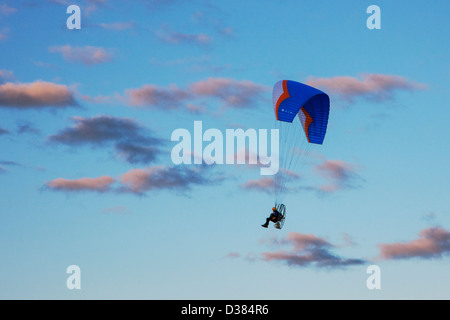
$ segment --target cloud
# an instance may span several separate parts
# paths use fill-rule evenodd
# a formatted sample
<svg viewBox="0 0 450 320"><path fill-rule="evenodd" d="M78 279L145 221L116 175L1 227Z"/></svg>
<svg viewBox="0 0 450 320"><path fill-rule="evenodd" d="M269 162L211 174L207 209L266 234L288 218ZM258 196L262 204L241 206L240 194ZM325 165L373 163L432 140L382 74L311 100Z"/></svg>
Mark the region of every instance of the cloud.
<svg viewBox="0 0 450 320"><path fill-rule="evenodd" d="M5 82L10 81L15 78L14 77L13 72L9 70L1 70L0 68L0 84L4 83Z"/></svg>
<svg viewBox="0 0 450 320"><path fill-rule="evenodd" d="M303 234L295 232L291 232L285 237L280 240L276 239L271 240L272 245L279 246L284 246L286 245L291 247L289 251L281 250L270 252L262 252L262 259L266 261L279 261L285 263L290 266L297 267L311 267L324 268L345 267L353 265L360 265L366 263L366 261L362 259L343 258L333 253L332 250L336 247L324 239L311 234Z"/></svg>
<svg viewBox="0 0 450 320"><path fill-rule="evenodd" d="M191 20L195 23L199 25L203 28L209 28L213 30L218 34L227 37L232 37L234 34L234 29L225 25L224 18L228 15L222 11L219 7L210 4L206 6L201 10L197 11L191 14Z"/></svg>
<svg viewBox="0 0 450 320"><path fill-rule="evenodd" d="M334 94L338 97L348 102L352 102L359 97L367 100L376 101L382 101L392 99L396 91L411 91L422 90L426 88L426 85L415 82L401 76L396 75L374 74L362 74L360 79L349 76L339 76L328 78L311 78L307 80L307 84L314 87L322 88L331 94Z"/></svg>
<svg viewBox="0 0 450 320"><path fill-rule="evenodd" d="M82 178L70 180L68 179L60 178L47 182L47 187L53 190L62 191L90 191L105 192L109 190L111 186L115 181L112 177L106 176L103 176L95 178Z"/></svg>
<svg viewBox="0 0 450 320"><path fill-rule="evenodd" d="M355 188L359 186L359 182L363 180L357 173L357 166L353 164L340 160L327 160L322 163L314 167L314 171L326 179L328 183L318 187L318 191L324 193L330 193L341 190Z"/></svg>
<svg viewBox="0 0 450 320"><path fill-rule="evenodd" d="M78 105L72 93L67 86L38 80L31 83L14 83L8 82L0 85L0 108L4 107L20 109L41 108L52 107L61 107L74 106Z"/></svg>
<svg viewBox="0 0 450 320"><path fill-rule="evenodd" d="M123 194L130 193L138 195L144 195L148 192L160 190L168 190L180 192L189 191L193 185L213 185L223 180L221 176L212 176L206 168L208 166L198 166L194 168L190 168L182 166L161 166L132 169L128 171L116 178L107 175L95 178L91 178L69 179L59 178L50 181L45 184L46 188L57 191L71 192L86 191L119 193Z"/></svg>
<svg viewBox="0 0 450 320"><path fill-rule="evenodd" d="M251 190L263 192L269 194L273 194L273 193L275 189L275 180L271 177L264 177L262 178L253 180L249 180L240 186L243 188L249 190Z"/></svg>
<svg viewBox="0 0 450 320"><path fill-rule="evenodd" d="M238 108L251 108L256 106L259 101L263 98L263 94L268 91L268 87L260 85L248 80L241 80L241 81L229 78L211 78L193 83L190 87L193 93L200 97L214 97L223 102L225 107Z"/></svg>
<svg viewBox="0 0 450 320"><path fill-rule="evenodd" d="M180 0L146 0L145 3L151 10L161 9L167 7L171 8L170 7L180 2L178 1Z"/></svg>
<svg viewBox="0 0 450 320"><path fill-rule="evenodd" d="M17 9L13 7L11 7L6 4L0 4L0 15L4 15L4 16L17 12Z"/></svg>
<svg viewBox="0 0 450 320"><path fill-rule="evenodd" d="M231 27L226 27L219 29L220 34L224 35L225 36L229 37L233 36L235 32L233 28Z"/></svg>
<svg viewBox="0 0 450 320"><path fill-rule="evenodd" d="M0 41L2 41L8 38L8 34L7 36L8 31L6 30L0 30Z"/></svg>
<svg viewBox="0 0 450 320"><path fill-rule="evenodd" d="M240 254L236 252L231 252L227 254L226 257L227 258L236 259L234 258L239 258L240 256Z"/></svg>
<svg viewBox="0 0 450 320"><path fill-rule="evenodd" d="M128 162L134 164L145 164L154 162L157 158L161 151L158 147L141 145L131 142L118 142L115 146L117 152L119 156L123 158ZM159 141L157 144L160 145Z"/></svg>
<svg viewBox="0 0 450 320"><path fill-rule="evenodd" d="M104 208L102 211L103 214L110 214L125 215L129 215L131 214L128 208L124 206L114 206L116 207L112 207Z"/></svg>
<svg viewBox="0 0 450 320"><path fill-rule="evenodd" d="M14 161L7 161L1 160L0 163L1 165L14 166L21 166L20 164Z"/></svg>
<svg viewBox="0 0 450 320"><path fill-rule="evenodd" d="M284 168L280 168L272 177L265 177L255 180L249 180L244 184L240 186L246 189L252 189L261 191L271 193L276 189L283 189L284 194L285 193L295 192L305 187L297 186L292 186L293 182L299 181L303 176L293 171ZM268 167L259 163L255 165L248 164L247 167ZM276 169L271 169L272 173ZM247 158L245 162L248 162Z"/></svg>
<svg viewBox="0 0 450 320"><path fill-rule="evenodd" d="M125 92L125 98L129 105L135 107L140 107L144 106L151 107L156 107L168 110L175 109L180 107L182 102L189 98L190 94L186 90L180 89L175 85L172 85L166 88L153 85L143 85L142 87L135 89L127 89Z"/></svg>
<svg viewBox="0 0 450 320"><path fill-rule="evenodd" d="M80 47L73 47L69 45L63 46L53 46L49 48L49 51L53 53L61 53L64 59L69 62L82 63L86 65L91 65L103 63L111 61L113 56L110 50L107 50L101 47L88 46Z"/></svg>
<svg viewBox="0 0 450 320"><path fill-rule="evenodd" d="M97 25L100 26L100 27L107 30L120 31L132 29L136 28L135 27L135 23L132 21L128 21L130 22L121 22L105 23L101 23Z"/></svg>
<svg viewBox="0 0 450 320"><path fill-rule="evenodd" d="M409 242L401 242L389 244L383 243L378 245L380 250L380 257L384 259L400 259L421 258L423 259L440 258L444 255L450 254L450 232L441 227L432 227L421 230L418 238Z"/></svg>
<svg viewBox="0 0 450 320"><path fill-rule="evenodd" d="M208 55L203 55L199 56L171 59L165 60L157 59L153 57L150 59L150 63L156 66L165 67L177 67L177 69L182 68L184 71L192 73L205 73L210 75L213 74L219 74L226 70L234 70L238 71L240 67L234 67L230 64L226 64L218 65L214 63L212 57Z"/></svg>
<svg viewBox="0 0 450 320"><path fill-rule="evenodd" d="M106 115L101 115L90 118L79 117L77 116L72 117L73 126L65 129L56 134L49 137L49 141L61 143L69 145L76 145L93 143L94 144L100 144L107 141L111 141L120 140L127 137L131 139L140 141L148 139L141 134L143 129L135 121L129 118L123 118Z"/></svg>
<svg viewBox="0 0 450 320"><path fill-rule="evenodd" d="M164 189L184 191L189 190L192 185L208 185L215 182L207 176L206 170L201 167L197 167L193 169L181 166L170 167L168 166L154 166L149 168L139 169L133 169L122 175L120 180L124 187L123 192L131 192L137 194L141 194L148 191Z"/></svg>
<svg viewBox="0 0 450 320"><path fill-rule="evenodd" d="M210 44L214 40L209 35L202 33L185 33L172 30L165 24L160 30L155 33L158 39L166 43L173 44L187 44L202 45L202 46Z"/></svg>
<svg viewBox="0 0 450 320"><path fill-rule="evenodd" d="M108 2L110 2L110 0L84 0L84 5L82 6L83 14L88 15L89 15L94 12L98 10L96 9L102 8L105 10L108 6ZM67 0L51 0L51 1L67 6L74 3L72 2L74 1Z"/></svg>
<svg viewBox="0 0 450 320"><path fill-rule="evenodd" d="M128 105L134 107L145 107L158 108L164 110L171 110L184 108L186 111L196 113L207 112L202 103L198 103L198 99L212 98L221 101L223 107L234 108L253 108L257 106L259 102L263 100L263 95L269 90L267 86L260 85L248 80L238 80L230 78L211 78L191 83L187 88L181 88L173 84L166 87L162 87L151 84L146 84L138 88L126 89L120 98Z"/></svg>
<svg viewBox="0 0 450 320"><path fill-rule="evenodd" d="M71 118L74 124L47 138L49 142L63 144L71 146L89 145L97 147L107 145L113 143L118 155L130 163L141 163L146 164L155 161L161 152L160 146L163 144L162 140L153 136L151 132L132 119L116 117L105 115L101 115L90 118L78 117Z"/></svg>
<svg viewBox="0 0 450 320"><path fill-rule="evenodd" d="M117 101L118 100L120 100L120 98L118 94L111 96L98 95L96 96L82 95L84 94L77 93L77 97L82 100L89 103L100 104L107 104L105 103L111 104Z"/></svg>
<svg viewBox="0 0 450 320"><path fill-rule="evenodd" d="M186 105L186 109L189 113L196 114L203 114L207 112L207 108L205 106L201 105L193 104L189 103Z"/></svg>
<svg viewBox="0 0 450 320"><path fill-rule="evenodd" d="M43 68L55 69L55 70L59 68L58 66L50 63L40 61L37 61L33 63L38 67Z"/></svg>
<svg viewBox="0 0 450 320"><path fill-rule="evenodd" d="M21 121L17 123L17 133L20 134L24 134L28 133L35 134L39 134L40 132L40 130L36 128L35 128L33 124L27 121Z"/></svg>
<svg viewBox="0 0 450 320"><path fill-rule="evenodd" d="M303 180L303 176L291 170L280 168L278 172L275 176L268 177L264 177L257 179L251 179L240 185L243 189L261 192L271 194L282 189L282 193L288 193L299 192L300 190L307 191L315 191L322 195L329 194L343 190L359 188L364 180L358 173L359 166L339 160L325 160L320 164L316 165L312 170L314 174L324 177L325 183L315 186L310 186L302 185ZM261 165L257 164L252 166L258 167ZM245 162L248 163L248 157Z"/></svg>

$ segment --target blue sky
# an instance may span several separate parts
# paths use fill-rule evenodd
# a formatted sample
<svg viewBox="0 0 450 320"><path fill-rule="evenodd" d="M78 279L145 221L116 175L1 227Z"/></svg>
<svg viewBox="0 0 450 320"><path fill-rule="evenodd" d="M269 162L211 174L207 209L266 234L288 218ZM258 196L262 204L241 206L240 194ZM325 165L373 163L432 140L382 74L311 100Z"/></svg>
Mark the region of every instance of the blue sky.
<svg viewBox="0 0 450 320"><path fill-rule="evenodd" d="M213 1L30 0L24 1L0 1L0 252L0 298L5 299L430 299L449 299L450 210L447 199L450 192L449 149L449 34L445 15L450 7L446 1L434 1L432 6L423 1L220 1ZM325 144L314 147L298 168L295 191L285 195L288 217L282 230L260 228L275 201L269 178L260 175L258 168L246 165L173 165L170 156L172 132L179 127L193 131L194 120L201 120L205 129L273 129L272 86L284 78L314 85L329 94L332 103ZM81 291L66 288L66 267L75 264L81 268ZM366 268L373 263L381 267L381 290L368 290ZM66 7L76 3L81 9L81 30L68 30ZM381 30L367 29L367 6L374 4L381 8Z"/></svg>

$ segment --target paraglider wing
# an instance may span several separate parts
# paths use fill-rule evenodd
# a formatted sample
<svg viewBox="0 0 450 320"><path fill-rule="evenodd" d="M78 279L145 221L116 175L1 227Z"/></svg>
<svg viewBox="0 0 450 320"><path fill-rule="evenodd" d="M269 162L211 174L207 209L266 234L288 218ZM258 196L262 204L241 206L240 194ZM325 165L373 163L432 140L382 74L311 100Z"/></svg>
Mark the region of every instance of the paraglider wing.
<svg viewBox="0 0 450 320"><path fill-rule="evenodd" d="M304 130L307 139L309 143L322 144L324 139L327 127L330 107L330 101L328 95L317 89L304 84L289 80L282 80L275 84L273 90L273 104L277 121L292 122L297 114Z"/></svg>
<svg viewBox="0 0 450 320"><path fill-rule="evenodd" d="M272 98L275 117L275 126L279 131L279 161L280 169L275 178L274 190L276 203L282 202L285 194L291 190L290 183L295 180L298 175L296 172L297 166L302 162L302 158L307 154L312 147L323 144L327 128L330 110L330 100L328 95L320 90L305 84L290 80L281 80L274 85ZM298 116L298 120L294 119Z"/></svg>

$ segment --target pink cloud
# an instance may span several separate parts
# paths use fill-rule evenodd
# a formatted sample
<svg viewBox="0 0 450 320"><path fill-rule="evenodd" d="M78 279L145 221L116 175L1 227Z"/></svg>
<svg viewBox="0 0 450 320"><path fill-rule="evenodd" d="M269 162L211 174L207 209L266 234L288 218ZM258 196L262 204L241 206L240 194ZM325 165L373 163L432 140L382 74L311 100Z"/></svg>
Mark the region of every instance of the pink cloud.
<svg viewBox="0 0 450 320"><path fill-rule="evenodd" d="M46 183L46 187L52 190L70 192L85 191L106 192L133 193L139 195L143 195L149 191L166 189L170 190L185 191L189 190L191 186L211 184L221 180L221 177L216 177L215 180L211 179L205 169L196 168L192 169L184 167L171 167L159 166L148 167L141 169L132 169L121 175L119 179L115 179L109 176L105 176L94 178L87 178L71 179L57 178ZM117 187L112 188L114 183L118 183Z"/></svg>
<svg viewBox="0 0 450 320"><path fill-rule="evenodd" d="M374 74L362 74L360 79L349 76L339 76L328 78L312 78L308 79L307 84L314 87L322 88L331 94L335 94L344 100L351 102L358 97L366 98L372 100L380 101L392 98L395 91L413 91L425 89L425 85L407 79L401 76L396 75Z"/></svg>
<svg viewBox="0 0 450 320"><path fill-rule="evenodd" d="M430 227L421 231L418 238L409 242L401 242L389 244L384 244L386 243L379 244L381 258L388 259L393 259L422 258L431 258L442 257L442 255L450 253L450 232L440 227Z"/></svg>
<svg viewBox="0 0 450 320"><path fill-rule="evenodd" d="M125 89L122 95L117 93L115 95L94 97L83 95L77 95L82 99L89 102L100 103L118 101L132 107L145 107L166 110L178 110L182 109L190 113L201 114L209 112L209 108L206 107L205 99L208 98L222 102L221 106L227 108L249 108L256 107L260 102L264 100L264 93L268 91L268 87L253 82L248 80L238 80L230 78L216 78L210 77L210 78L192 83L185 88L172 84L164 87L153 84L145 84L140 87Z"/></svg>
<svg viewBox="0 0 450 320"><path fill-rule="evenodd" d="M101 176L103 177L91 178L83 178L75 179L71 180L62 178L58 178L47 183L48 187L54 190L63 191L96 191L101 192L108 191L110 187L115 181L114 179L108 176Z"/></svg>
<svg viewBox="0 0 450 320"><path fill-rule="evenodd" d="M139 107L143 106L158 107L166 109L174 109L180 107L180 103L190 97L189 93L186 90L180 89L175 85L172 85L166 88L153 85L144 85L140 88L134 89L129 89L125 91L126 100L130 106L134 106Z"/></svg>
<svg viewBox="0 0 450 320"><path fill-rule="evenodd" d="M329 193L344 189L353 188L357 186L357 184L361 179L357 173L357 166L353 164L340 160L325 160L322 164L318 165L314 168L314 171L328 180L328 184L321 185L318 190L325 193Z"/></svg>
<svg viewBox="0 0 450 320"><path fill-rule="evenodd" d="M231 252L227 254L226 257L229 258L239 258L240 256L240 254L236 252Z"/></svg>
<svg viewBox="0 0 450 320"><path fill-rule="evenodd" d="M204 96L215 97L222 101L226 107L238 108L243 107L254 107L262 98L262 94L268 91L267 87L260 85L248 80L237 80L229 78L213 78L209 78L192 84L190 87L193 93L200 97Z"/></svg>
<svg viewBox="0 0 450 320"><path fill-rule="evenodd" d="M69 45L63 46L54 46L50 47L49 51L55 53L61 53L64 59L69 62L78 62L82 63L86 65L91 65L103 63L108 62L112 59L112 53L101 47L88 46L82 47L73 47Z"/></svg>
<svg viewBox="0 0 450 320"><path fill-rule="evenodd" d="M298 251L304 250L306 248L310 246L325 247L332 246L324 239L316 236L312 234L303 234L294 232L290 232L287 236L282 242L284 243L288 243L292 244L295 250Z"/></svg>
<svg viewBox="0 0 450 320"><path fill-rule="evenodd" d="M71 92L67 86L41 81L36 81L31 83L12 83L8 82L0 85L0 106L22 109L29 108L56 107L63 107L77 104Z"/></svg>
<svg viewBox="0 0 450 320"><path fill-rule="evenodd" d="M245 189L258 191L263 192L270 194L274 194L273 193L275 189L275 180L271 177L264 177L259 179L253 180L249 180L245 183L240 186Z"/></svg>
<svg viewBox="0 0 450 320"><path fill-rule="evenodd" d="M285 246L292 247L288 250L279 250L271 252L262 252L262 259L266 261L277 261L285 263L290 266L301 267L305 267L309 266L316 267L344 267L352 265L359 265L365 263L365 260L361 259L343 258L333 253L332 250L336 247L324 239L311 234L303 234L295 232L290 232L285 238L279 239L272 239L270 243L274 246Z"/></svg>

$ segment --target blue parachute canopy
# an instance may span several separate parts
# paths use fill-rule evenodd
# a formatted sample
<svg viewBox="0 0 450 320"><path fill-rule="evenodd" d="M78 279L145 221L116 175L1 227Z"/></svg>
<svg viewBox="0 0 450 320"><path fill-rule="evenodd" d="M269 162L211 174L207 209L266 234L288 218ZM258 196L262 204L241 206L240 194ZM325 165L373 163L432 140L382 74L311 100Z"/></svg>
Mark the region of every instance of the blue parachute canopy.
<svg viewBox="0 0 450 320"><path fill-rule="evenodd" d="M273 92L273 104L277 121L292 122L297 114L309 143L322 144L326 133L329 115L330 105L330 101L328 95L317 89L301 83L289 80L281 80L274 85Z"/></svg>

